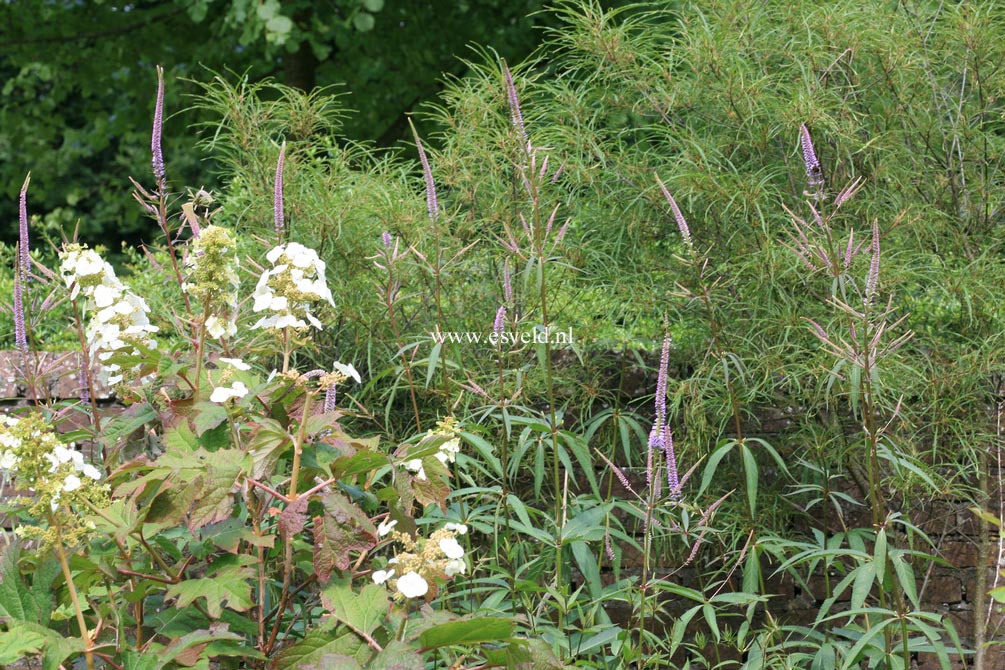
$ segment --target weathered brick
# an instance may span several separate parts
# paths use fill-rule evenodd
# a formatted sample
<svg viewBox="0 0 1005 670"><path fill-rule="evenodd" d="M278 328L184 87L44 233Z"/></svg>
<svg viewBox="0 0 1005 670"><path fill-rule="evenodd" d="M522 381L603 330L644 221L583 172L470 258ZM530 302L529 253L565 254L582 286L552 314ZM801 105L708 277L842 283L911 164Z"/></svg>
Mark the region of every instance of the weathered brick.
<svg viewBox="0 0 1005 670"><path fill-rule="evenodd" d="M927 588L923 595L924 601L932 603L955 603L963 601L963 588L960 578L953 576L935 576L930 578L927 584Z"/></svg>
<svg viewBox="0 0 1005 670"><path fill-rule="evenodd" d="M940 554L956 568L969 568L976 567L978 562L978 547L974 542L962 541L944 542L940 548Z"/></svg>

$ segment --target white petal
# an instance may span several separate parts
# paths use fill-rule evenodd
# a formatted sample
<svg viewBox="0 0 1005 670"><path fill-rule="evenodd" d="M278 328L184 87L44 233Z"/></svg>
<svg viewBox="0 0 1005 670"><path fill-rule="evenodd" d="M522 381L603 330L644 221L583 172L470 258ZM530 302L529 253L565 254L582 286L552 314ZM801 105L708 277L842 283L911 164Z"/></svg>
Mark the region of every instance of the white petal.
<svg viewBox="0 0 1005 670"><path fill-rule="evenodd" d="M96 480L100 480L102 475L100 471L92 464L85 464L81 469L81 473L90 478Z"/></svg>
<svg viewBox="0 0 1005 670"><path fill-rule="evenodd" d="M221 357L217 360L220 362L231 366L239 370L246 371L251 369L251 366L242 360L238 358L231 358Z"/></svg>
<svg viewBox="0 0 1005 670"><path fill-rule="evenodd" d="M397 590L407 597L411 598L424 596L428 590L428 583L417 572L408 572L397 580Z"/></svg>
<svg viewBox="0 0 1005 670"><path fill-rule="evenodd" d="M377 529L379 537L383 537L387 535L393 528L398 522L397 520L386 520L379 523Z"/></svg>
<svg viewBox="0 0 1005 670"><path fill-rule="evenodd" d="M451 559L445 566L445 572L448 577L452 577L458 574L464 574L466 571L466 563L461 559Z"/></svg>
<svg viewBox="0 0 1005 670"><path fill-rule="evenodd" d="M274 264L277 259L283 254L284 250L284 245L280 245L272 249L267 253L266 258L269 262Z"/></svg>
<svg viewBox="0 0 1005 670"><path fill-rule="evenodd" d="M349 378L354 379L357 383L361 383L361 378L359 373L352 364L344 364L336 361L333 365L334 370Z"/></svg>
<svg viewBox="0 0 1005 670"><path fill-rule="evenodd" d="M63 490L67 492L70 492L79 488L82 484L81 480L75 474L67 475L64 481Z"/></svg>
<svg viewBox="0 0 1005 670"><path fill-rule="evenodd" d="M444 538L439 541L439 547L446 557L450 559L458 559L464 556L464 548L459 544L455 538Z"/></svg>

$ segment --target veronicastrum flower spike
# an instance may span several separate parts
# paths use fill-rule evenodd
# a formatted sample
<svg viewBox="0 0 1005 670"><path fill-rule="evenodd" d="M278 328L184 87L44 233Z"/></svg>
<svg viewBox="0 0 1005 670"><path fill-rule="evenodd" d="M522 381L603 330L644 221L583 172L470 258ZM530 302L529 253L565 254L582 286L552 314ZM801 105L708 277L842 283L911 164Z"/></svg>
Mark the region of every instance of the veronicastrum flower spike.
<svg viewBox="0 0 1005 670"><path fill-rule="evenodd" d="M24 303L27 289L30 259L26 195L30 179L30 173L28 174L19 194L19 232L18 253L14 278L14 304L15 340L17 348L24 354L28 354L27 331L25 321Z"/></svg>

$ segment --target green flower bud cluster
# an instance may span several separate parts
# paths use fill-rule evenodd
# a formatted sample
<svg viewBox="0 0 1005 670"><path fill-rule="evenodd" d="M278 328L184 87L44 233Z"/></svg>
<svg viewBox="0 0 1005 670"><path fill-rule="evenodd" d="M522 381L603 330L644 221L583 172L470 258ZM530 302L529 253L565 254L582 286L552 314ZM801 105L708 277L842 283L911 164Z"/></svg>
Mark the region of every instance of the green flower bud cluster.
<svg viewBox="0 0 1005 670"><path fill-rule="evenodd" d="M231 337L236 334L236 308L240 279L238 274L239 264L236 240L231 230L217 225L211 225L202 229L199 237L195 238L185 263L188 273L187 281L183 286L185 291L201 302L208 315L205 325L208 333L214 338Z"/></svg>

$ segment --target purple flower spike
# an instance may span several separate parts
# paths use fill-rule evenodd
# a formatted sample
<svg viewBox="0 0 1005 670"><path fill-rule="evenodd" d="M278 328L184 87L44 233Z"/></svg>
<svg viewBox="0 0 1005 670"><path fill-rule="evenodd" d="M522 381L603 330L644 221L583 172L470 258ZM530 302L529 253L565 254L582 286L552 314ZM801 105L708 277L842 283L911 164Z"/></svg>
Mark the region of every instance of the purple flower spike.
<svg viewBox="0 0 1005 670"><path fill-rule="evenodd" d="M323 413L330 413L335 411L337 403L337 393L336 384L330 384L326 390L323 408Z"/></svg>
<svg viewBox="0 0 1005 670"><path fill-rule="evenodd" d="M163 68L157 65L158 84L151 140L152 164L153 173L159 190L163 191L165 187L165 167L161 144L163 120L164 91Z"/></svg>
<svg viewBox="0 0 1005 670"><path fill-rule="evenodd" d="M30 172L26 177L19 195L19 272L23 281L27 282L30 262L29 251L28 223L26 195L30 181Z"/></svg>
<svg viewBox="0 0 1005 670"><path fill-rule="evenodd" d="M660 368L658 374L655 402L656 428L659 429L666 425L666 398L669 362L669 356L671 341L670 335L666 334L661 351Z"/></svg>
<svg viewBox="0 0 1005 670"><path fill-rule="evenodd" d="M427 203L427 210L431 221L436 221L438 217L438 201L435 184L429 162L422 143L413 124L409 119L423 171Z"/></svg>
<svg viewBox="0 0 1005 670"><path fill-rule="evenodd" d="M512 121L520 136L523 148L529 149L529 142L512 74L507 64L503 61L503 69L506 86L508 100L510 108Z"/></svg>
<svg viewBox="0 0 1005 670"><path fill-rule="evenodd" d="M496 339L498 342L505 328L506 310L505 306L500 306L497 311L493 327L493 332Z"/></svg>
<svg viewBox="0 0 1005 670"><path fill-rule="evenodd" d="M23 281L19 273L15 273L14 282L14 311L15 333L16 347L24 354L28 354L28 349L24 311L24 304L22 292L22 287Z"/></svg>
<svg viewBox="0 0 1005 670"><path fill-rule="evenodd" d="M804 123L800 127L800 135L803 158L808 178L808 183L814 190L818 190L823 186L824 180L821 166L815 152L809 132Z"/></svg>
<svg viewBox="0 0 1005 670"><path fill-rule="evenodd" d="M666 460L669 495L675 499L679 496L680 485L671 429L666 421L666 397L669 369L669 355L671 340L668 333L664 340L662 348L655 400L655 420L649 436L647 463L647 484L653 486L659 486L659 480L653 480L654 453L662 451Z"/></svg>
<svg viewBox="0 0 1005 670"><path fill-rule="evenodd" d="M277 241L282 242L284 235L284 226L283 175L285 156L286 144L285 140L281 146L277 164L274 183L274 218Z"/></svg>
<svg viewBox="0 0 1005 670"><path fill-rule="evenodd" d="M17 266L14 279L14 315L16 344L19 350L26 354L28 349L24 310L24 294L28 281L30 257L29 251L28 223L26 193L30 182L30 172L25 180L19 195L19 236Z"/></svg>
<svg viewBox="0 0 1005 670"><path fill-rule="evenodd" d="M693 244L688 225L675 200L667 188L656 174L656 180L663 194L671 208L680 233L684 241L688 247L693 248Z"/></svg>
<svg viewBox="0 0 1005 670"><path fill-rule="evenodd" d="M680 495L680 484L672 435L669 426L663 426L663 445L667 468L667 474L669 493L672 499L678 499Z"/></svg>
<svg viewBox="0 0 1005 670"><path fill-rule="evenodd" d="M661 448L660 441L661 439L660 432L654 427L650 432L648 443L646 469L646 482L647 486L652 486L653 482L654 460L654 454L657 449Z"/></svg>

